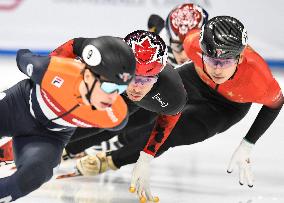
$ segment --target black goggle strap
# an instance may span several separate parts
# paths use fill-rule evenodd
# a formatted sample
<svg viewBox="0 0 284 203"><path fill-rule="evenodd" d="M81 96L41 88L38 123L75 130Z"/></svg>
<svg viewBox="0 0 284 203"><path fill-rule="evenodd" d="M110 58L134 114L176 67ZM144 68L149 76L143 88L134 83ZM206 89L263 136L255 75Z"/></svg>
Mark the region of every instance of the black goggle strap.
<svg viewBox="0 0 284 203"><path fill-rule="evenodd" d="M203 72L215 83L211 77L207 72L205 68L204 61L204 57L203 59L204 53L202 53L202 58Z"/></svg>
<svg viewBox="0 0 284 203"><path fill-rule="evenodd" d="M91 98L92 92L94 88L97 81L96 77L90 89L89 89L87 84L84 80L85 85L87 89L87 91L86 95L85 95L89 103L91 104ZM93 106L92 107L93 109Z"/></svg>

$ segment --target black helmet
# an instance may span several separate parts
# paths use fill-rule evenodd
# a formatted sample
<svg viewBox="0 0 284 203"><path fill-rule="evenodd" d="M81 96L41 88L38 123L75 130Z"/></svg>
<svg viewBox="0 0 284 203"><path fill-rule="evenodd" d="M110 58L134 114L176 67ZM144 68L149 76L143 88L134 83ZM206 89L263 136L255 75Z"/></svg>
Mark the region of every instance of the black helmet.
<svg viewBox="0 0 284 203"><path fill-rule="evenodd" d="M200 46L203 52L207 55L216 58L234 58L238 57L243 50L247 43L247 32L242 23L238 20L232 17L228 16L218 16L209 20L202 28L200 35Z"/></svg>
<svg viewBox="0 0 284 203"><path fill-rule="evenodd" d="M134 75L136 66L136 62L134 54L131 48L121 39L116 37L106 36L96 38L88 39L83 43L82 50L82 57L83 61L87 64L87 68L88 68L95 74L100 76L104 76L106 78L111 82L118 84L123 84L121 85L129 84Z"/></svg>
<svg viewBox="0 0 284 203"><path fill-rule="evenodd" d="M148 30L157 34L159 34L162 29L164 28L165 22L163 18L158 15L154 14L153 14L149 17L148 22Z"/></svg>

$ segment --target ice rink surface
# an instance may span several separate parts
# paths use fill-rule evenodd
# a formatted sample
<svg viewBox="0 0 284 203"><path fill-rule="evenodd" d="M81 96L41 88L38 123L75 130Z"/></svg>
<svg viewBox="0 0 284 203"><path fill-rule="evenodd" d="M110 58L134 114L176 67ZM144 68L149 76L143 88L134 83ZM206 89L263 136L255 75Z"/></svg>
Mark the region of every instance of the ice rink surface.
<svg viewBox="0 0 284 203"><path fill-rule="evenodd" d="M232 174L227 174L226 171L230 158L235 149L248 130L255 118L260 108L258 105L254 105L246 117L240 122L224 133L218 135L206 141L190 146L179 147L168 151L159 158L152 161L151 187L153 194L159 196L161 203L284 203L284 117L283 108L277 119L257 143L252 154L252 165L255 176L255 180L254 187L240 186L238 182L238 172L237 168ZM38 190L23 198L16 201L16 203L111 203L127 203L138 202L136 196L128 192L129 183L132 169L132 165L121 168L116 172L110 171L98 177L81 177L58 180L54 179L45 184ZM16 67L15 60L12 56L11 58L0 58L0 86L1 90L9 87L25 77ZM283 91L284 88L284 69L273 69L273 73L275 77L279 82ZM0 167L0 176L2 177L12 172L9 166ZM74 161L62 162L62 169L72 168Z"/></svg>

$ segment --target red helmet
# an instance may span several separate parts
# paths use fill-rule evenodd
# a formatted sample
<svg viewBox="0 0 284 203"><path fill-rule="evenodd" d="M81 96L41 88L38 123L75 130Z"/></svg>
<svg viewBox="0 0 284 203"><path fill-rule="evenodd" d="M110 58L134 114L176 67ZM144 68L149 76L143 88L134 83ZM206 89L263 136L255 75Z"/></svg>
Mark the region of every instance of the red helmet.
<svg viewBox="0 0 284 203"><path fill-rule="evenodd" d="M169 14L166 21L166 28L170 36L171 40L181 42L183 42L185 38L187 33L192 29L197 28L201 28L203 24L207 22L208 18L208 14L203 8L198 5L197 5L190 3L188 4L184 4L180 5L172 10Z"/></svg>
<svg viewBox="0 0 284 203"><path fill-rule="evenodd" d="M148 76L152 76L156 75L161 72L166 64L167 60L167 48L165 43L160 36L152 32L141 30L137 30L127 35L124 39L127 44L131 47L135 55L136 61L136 75Z"/></svg>

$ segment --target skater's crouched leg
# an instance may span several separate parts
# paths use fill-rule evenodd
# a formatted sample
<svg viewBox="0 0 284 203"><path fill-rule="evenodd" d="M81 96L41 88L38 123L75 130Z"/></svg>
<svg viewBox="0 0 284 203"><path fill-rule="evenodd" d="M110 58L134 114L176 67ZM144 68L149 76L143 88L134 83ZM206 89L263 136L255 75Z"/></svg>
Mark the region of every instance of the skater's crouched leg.
<svg viewBox="0 0 284 203"><path fill-rule="evenodd" d="M17 171L11 176L6 178L5 185L7 189L7 196L11 196L13 200L21 197L26 195L40 187L41 185L50 180L53 174L53 170L60 162L63 145L61 142L51 138L40 136L23 136L19 137L14 137L14 152L16 157L16 161ZM1 185L2 179L0 182L0 187Z"/></svg>

